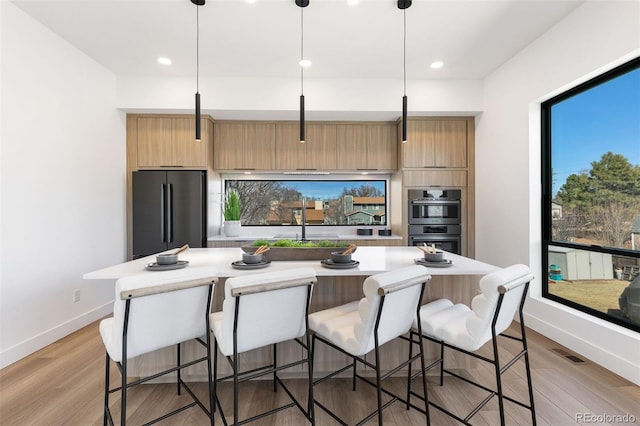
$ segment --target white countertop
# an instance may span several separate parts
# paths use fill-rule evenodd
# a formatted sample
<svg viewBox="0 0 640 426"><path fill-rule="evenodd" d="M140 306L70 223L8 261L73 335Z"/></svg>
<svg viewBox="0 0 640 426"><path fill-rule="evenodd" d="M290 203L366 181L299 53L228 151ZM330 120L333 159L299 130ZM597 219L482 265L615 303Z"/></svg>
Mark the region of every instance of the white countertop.
<svg viewBox="0 0 640 426"><path fill-rule="evenodd" d="M375 230L373 235L344 234L328 235L311 235L306 237L307 240L328 240L332 241L337 240L400 240L403 238L399 235L393 234L390 236L379 236ZM295 234L281 234L284 236L271 235L267 236L263 235L242 235L234 237L229 237L222 235L212 236L207 238L208 241L253 241L261 239L270 240L275 240L285 238L296 240L302 235L293 233Z"/></svg>
<svg viewBox="0 0 640 426"><path fill-rule="evenodd" d="M390 247L379 247L366 246L357 248L351 258L360 262L358 266L352 269L329 269L322 266L319 260L301 261L272 261L267 268L252 270L239 270L232 267L231 263L242 259L242 250L238 248L191 248L186 252L179 255L180 260L189 261L189 265L184 269L197 268L206 268L211 269L213 275L219 277L229 277L251 273L257 273L269 271L284 270L300 267L311 267L315 269L317 276L367 276L408 266L414 264L414 259L422 256L422 252L415 247L398 246ZM428 267L430 275L485 275L498 269L498 267L451 253L445 253L445 258L452 260L453 264L445 268ZM116 279L126 276L139 273L160 273L153 271L148 271L143 267L147 264L155 262L155 255L153 255L83 274L83 279Z"/></svg>

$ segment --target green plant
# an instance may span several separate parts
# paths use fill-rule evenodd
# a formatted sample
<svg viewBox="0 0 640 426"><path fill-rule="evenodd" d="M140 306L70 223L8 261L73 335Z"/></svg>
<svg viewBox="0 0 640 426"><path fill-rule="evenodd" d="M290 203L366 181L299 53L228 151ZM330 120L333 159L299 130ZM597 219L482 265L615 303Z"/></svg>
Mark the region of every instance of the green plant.
<svg viewBox="0 0 640 426"><path fill-rule="evenodd" d="M237 191L232 189L227 192L225 199L224 206L224 219L227 221L239 221L241 217L241 205L239 197Z"/></svg>
<svg viewBox="0 0 640 426"><path fill-rule="evenodd" d="M335 247L347 247L349 244L341 242L331 241L326 240L318 241L296 241L289 239L282 239L274 241L270 241L263 239L257 240L252 243L253 246L259 246L266 245L270 247L278 247L301 248Z"/></svg>

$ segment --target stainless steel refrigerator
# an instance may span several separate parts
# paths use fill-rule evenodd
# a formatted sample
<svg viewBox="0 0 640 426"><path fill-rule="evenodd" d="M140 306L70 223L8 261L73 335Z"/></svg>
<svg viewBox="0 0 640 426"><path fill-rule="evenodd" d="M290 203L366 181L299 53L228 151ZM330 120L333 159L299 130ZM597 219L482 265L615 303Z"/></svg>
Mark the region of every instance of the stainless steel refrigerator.
<svg viewBox="0 0 640 426"><path fill-rule="evenodd" d="M133 203L132 227L133 235L133 258L135 259L162 251L187 244L191 247L206 247L206 171L138 171L133 173L132 187Z"/></svg>

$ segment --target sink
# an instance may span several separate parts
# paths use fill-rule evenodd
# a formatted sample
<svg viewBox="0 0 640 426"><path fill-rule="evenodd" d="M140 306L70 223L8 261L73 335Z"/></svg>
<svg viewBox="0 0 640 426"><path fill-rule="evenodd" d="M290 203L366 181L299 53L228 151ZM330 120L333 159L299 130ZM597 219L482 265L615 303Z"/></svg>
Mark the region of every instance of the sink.
<svg viewBox="0 0 640 426"><path fill-rule="evenodd" d="M306 239L314 239L333 238L337 239L340 238L338 234L330 233L311 233L306 235ZM301 233L284 233L280 234L273 235L273 238L278 239L285 239L283 238L292 239L301 238Z"/></svg>

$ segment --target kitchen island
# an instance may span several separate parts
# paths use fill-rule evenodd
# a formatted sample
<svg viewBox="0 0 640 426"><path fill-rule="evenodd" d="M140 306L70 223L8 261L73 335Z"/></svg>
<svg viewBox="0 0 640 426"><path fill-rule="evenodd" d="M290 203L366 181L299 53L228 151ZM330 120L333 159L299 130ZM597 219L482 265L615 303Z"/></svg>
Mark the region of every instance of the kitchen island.
<svg viewBox="0 0 640 426"><path fill-rule="evenodd" d="M314 287L310 310L312 312L360 299L362 295L362 283L367 276L412 265L415 259L422 257L422 252L415 247L358 247L351 258L361 263L356 267L351 269L327 269L318 260L298 261L274 261L266 268L254 270L240 270L232 267L232 262L241 260L242 252L241 248L195 248L181 254L179 259L189 261L187 268L208 268L219 280L214 293L213 311L221 310L225 279L234 276L303 267L313 267L319 280ZM445 253L445 258L452 260L452 265L447 267L429 267L429 273L433 276L426 286L423 304L443 296L455 301L469 304L478 291L477 284L481 277L499 268L491 265L450 253ZM155 255L142 258L84 274L83 278L89 280L115 279L135 274L157 274L163 272L153 272L145 270L144 266L155 261ZM143 356L144 361L132 363L140 374L146 374L152 371L159 365L168 365L176 357L172 348ZM346 358L321 346L316 357L315 370L319 373L346 364ZM406 357L406 342L396 341L383 346L381 350L384 361L381 365L383 370L397 364L400 359ZM259 349L242 355L242 368L253 368L271 357L271 351ZM298 345L286 343L277 346L280 363L299 358L301 351ZM466 356L463 360L448 356L448 366L468 367L472 363ZM435 358L437 354L436 346L426 344L427 358ZM199 379L204 379L203 372L194 370L191 374ZM296 371L290 371L291 376L303 375L303 366ZM225 363L220 362L221 366L226 367Z"/></svg>

